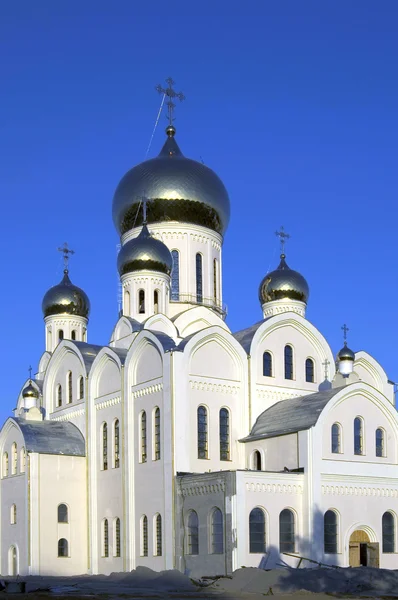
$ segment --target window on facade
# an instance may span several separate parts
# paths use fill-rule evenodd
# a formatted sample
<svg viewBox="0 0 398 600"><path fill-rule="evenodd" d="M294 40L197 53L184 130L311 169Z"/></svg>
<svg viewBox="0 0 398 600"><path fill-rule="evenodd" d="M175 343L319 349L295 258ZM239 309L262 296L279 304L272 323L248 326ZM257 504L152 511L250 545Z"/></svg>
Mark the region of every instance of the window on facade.
<svg viewBox="0 0 398 600"><path fill-rule="evenodd" d="M12 504L11 508L10 519L10 523L12 524L16 524L17 522L17 509L16 504Z"/></svg>
<svg viewBox="0 0 398 600"><path fill-rule="evenodd" d="M73 396L72 395L72 373L73 372L69 371L67 377L67 401L68 403L72 403Z"/></svg>
<svg viewBox="0 0 398 600"><path fill-rule="evenodd" d="M215 305L219 304L218 303L218 288L217 284L218 276L218 266L217 261L215 258L213 261L213 300Z"/></svg>
<svg viewBox="0 0 398 600"><path fill-rule="evenodd" d="M130 309L130 292L127 290L125 290L124 293L124 314L129 315L130 315L131 310Z"/></svg>
<svg viewBox="0 0 398 600"><path fill-rule="evenodd" d="M77 339L76 330L72 330L71 335L71 339L75 341Z"/></svg>
<svg viewBox="0 0 398 600"><path fill-rule="evenodd" d="M63 503L58 505L58 523L68 523L68 508L66 504Z"/></svg>
<svg viewBox="0 0 398 600"><path fill-rule="evenodd" d="M160 460L161 456L161 447L160 424L160 409L157 407L154 412L154 456L155 460Z"/></svg>
<svg viewBox="0 0 398 600"><path fill-rule="evenodd" d="M114 522L114 556L116 557L120 557L121 555L121 534L120 519L116 518Z"/></svg>
<svg viewBox="0 0 398 600"><path fill-rule="evenodd" d="M180 294L179 285L179 252L176 250L172 250L171 255L172 253L172 264L173 262L171 277L171 301L179 301L179 292Z"/></svg>
<svg viewBox="0 0 398 600"><path fill-rule="evenodd" d="M284 361L285 379L292 380L293 378L293 350L291 346L290 345L286 345L284 351Z"/></svg>
<svg viewBox="0 0 398 600"><path fill-rule="evenodd" d="M264 553L266 550L266 530L265 515L263 510L257 507L250 512L249 519L249 553Z"/></svg>
<svg viewBox="0 0 398 600"><path fill-rule="evenodd" d="M62 341L64 338L64 333L62 329L58 331L58 341Z"/></svg>
<svg viewBox="0 0 398 600"><path fill-rule="evenodd" d="M87 329L85 328L83 328L83 341L86 342L87 340Z"/></svg>
<svg viewBox="0 0 398 600"><path fill-rule="evenodd" d="M357 455L362 455L363 453L363 422L362 418L358 417L354 419L354 453Z"/></svg>
<svg viewBox="0 0 398 600"><path fill-rule="evenodd" d="M103 423L102 428L102 467L103 471L108 469L108 436L107 423Z"/></svg>
<svg viewBox="0 0 398 600"><path fill-rule="evenodd" d="M7 477L9 473L9 463L8 454L9 453L5 452L3 454L3 477Z"/></svg>
<svg viewBox="0 0 398 600"><path fill-rule="evenodd" d="M199 406L197 412L197 425L198 447L198 459L208 459L208 430L207 413L207 409L203 406Z"/></svg>
<svg viewBox="0 0 398 600"><path fill-rule="evenodd" d="M148 556L148 522L147 517L148 516L144 515L141 519L141 556L145 556L144 557Z"/></svg>
<svg viewBox="0 0 398 600"><path fill-rule="evenodd" d="M138 295L138 305L139 311L138 309L139 314L144 314L145 312L145 294L144 290L139 290Z"/></svg>
<svg viewBox="0 0 398 600"><path fill-rule="evenodd" d="M114 468L119 468L120 464L120 436L119 421L117 418L114 423Z"/></svg>
<svg viewBox="0 0 398 600"><path fill-rule="evenodd" d="M18 455L17 452L17 445L15 442L12 444L11 451L11 472L14 476L17 472Z"/></svg>
<svg viewBox="0 0 398 600"><path fill-rule="evenodd" d="M162 522L161 515L157 514L155 518L155 556L162 556Z"/></svg>
<svg viewBox="0 0 398 600"><path fill-rule="evenodd" d="M395 549L395 519L394 515L390 512L385 512L382 517L382 553L394 553Z"/></svg>
<svg viewBox="0 0 398 600"><path fill-rule="evenodd" d="M62 389L61 385L58 385L56 391L56 405L57 407L61 407L62 405Z"/></svg>
<svg viewBox="0 0 398 600"><path fill-rule="evenodd" d="M23 473L25 472L26 466L26 452L24 447L22 447L20 451L20 472Z"/></svg>
<svg viewBox="0 0 398 600"><path fill-rule="evenodd" d="M334 453L341 453L341 427L339 424L335 423L332 425L331 432L331 452Z"/></svg>
<svg viewBox="0 0 398 600"><path fill-rule="evenodd" d="M108 519L104 519L103 522L103 530L102 534L103 538L103 542L102 547L103 545L102 552L102 556L105 557L109 557L109 528Z"/></svg>
<svg viewBox="0 0 398 600"><path fill-rule="evenodd" d="M62 538L58 540L58 557L68 557L68 541L64 538Z"/></svg>
<svg viewBox="0 0 398 600"><path fill-rule="evenodd" d="M311 358L307 358L306 361L305 366L305 370L306 382L314 382L314 362Z"/></svg>
<svg viewBox="0 0 398 600"><path fill-rule="evenodd" d="M51 349L51 343L52 337L51 330L49 327L47 330L47 345L46 350L50 351Z"/></svg>
<svg viewBox="0 0 398 600"><path fill-rule="evenodd" d="M147 429L146 412L142 411L140 419L140 462L145 463L147 460Z"/></svg>
<svg viewBox="0 0 398 600"><path fill-rule="evenodd" d="M280 552L287 552L291 553L295 552L295 519L294 515L292 511L288 509L284 509L280 514L279 519L279 526L280 530L279 537Z"/></svg>
<svg viewBox="0 0 398 600"><path fill-rule="evenodd" d="M273 376L272 371L272 356L270 352L264 352L263 357L263 376L271 377Z"/></svg>
<svg viewBox="0 0 398 600"><path fill-rule="evenodd" d="M156 315L159 311L159 293L156 289L154 292L154 312Z"/></svg>
<svg viewBox="0 0 398 600"><path fill-rule="evenodd" d="M187 553L190 555L199 555L199 528L198 517L197 513L193 510L191 510L188 515L187 524Z"/></svg>
<svg viewBox="0 0 398 600"><path fill-rule="evenodd" d="M252 459L252 467L254 470L261 471L262 469L262 464L261 453L257 450L253 452Z"/></svg>
<svg viewBox="0 0 398 600"><path fill-rule="evenodd" d="M376 454L377 457L383 457L386 455L385 452L385 436L384 431L381 427L376 430L375 436Z"/></svg>
<svg viewBox="0 0 398 600"><path fill-rule="evenodd" d="M216 508L212 511L211 520L211 548L212 554L221 554L224 552L223 529L223 515L220 509Z"/></svg>
<svg viewBox="0 0 398 600"><path fill-rule="evenodd" d="M84 397L84 378L81 376L79 379L79 399L83 399Z"/></svg>
<svg viewBox="0 0 398 600"><path fill-rule="evenodd" d="M219 428L220 450L220 460L230 460L230 440L229 411L225 408L221 408L219 415Z"/></svg>
<svg viewBox="0 0 398 600"><path fill-rule="evenodd" d="M328 510L324 516L324 553L335 554L338 552L338 518L336 513L332 510Z"/></svg>
<svg viewBox="0 0 398 600"><path fill-rule="evenodd" d="M196 257L196 299L198 303L203 303L203 268L202 270L203 262L203 258L201 254L197 252Z"/></svg>

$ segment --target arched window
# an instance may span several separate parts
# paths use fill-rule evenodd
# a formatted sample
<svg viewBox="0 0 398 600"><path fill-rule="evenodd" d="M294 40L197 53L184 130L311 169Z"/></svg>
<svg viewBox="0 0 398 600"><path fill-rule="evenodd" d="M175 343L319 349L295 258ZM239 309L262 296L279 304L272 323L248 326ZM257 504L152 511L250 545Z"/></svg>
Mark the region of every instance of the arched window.
<svg viewBox="0 0 398 600"><path fill-rule="evenodd" d="M332 425L331 432L331 452L334 453L341 453L341 427L339 424L335 423Z"/></svg>
<svg viewBox="0 0 398 600"><path fill-rule="evenodd" d="M162 522L161 515L157 514L155 518L155 556L162 556Z"/></svg>
<svg viewBox="0 0 398 600"><path fill-rule="evenodd" d="M187 524L187 553L190 555L199 555L199 528L198 517L197 513L193 510L191 510L188 515Z"/></svg>
<svg viewBox="0 0 398 600"><path fill-rule="evenodd" d="M144 290L140 289L138 293L138 300L139 314L144 314L145 312L145 294Z"/></svg>
<svg viewBox="0 0 398 600"><path fill-rule="evenodd" d="M62 405L62 388L60 384L57 386L56 393L56 405L57 407L61 407Z"/></svg>
<svg viewBox="0 0 398 600"><path fill-rule="evenodd" d="M121 519L117 518L114 521L114 556L116 557L120 557L121 555L121 533L120 520Z"/></svg>
<svg viewBox="0 0 398 600"><path fill-rule="evenodd" d="M155 290L154 293L154 312L156 315L159 311L159 294L158 290Z"/></svg>
<svg viewBox="0 0 398 600"><path fill-rule="evenodd" d="M72 395L72 373L73 372L69 371L67 377L67 401L68 403L72 403L73 396Z"/></svg>
<svg viewBox="0 0 398 600"><path fill-rule="evenodd" d="M330 554L336 554L338 551L338 518L336 513L332 510L328 510L324 515L324 552Z"/></svg>
<svg viewBox="0 0 398 600"><path fill-rule="evenodd" d="M147 431L146 416L146 412L142 411L140 419L140 462L143 463L147 461Z"/></svg>
<svg viewBox="0 0 398 600"><path fill-rule="evenodd" d="M314 382L314 362L311 358L307 358L306 361L305 366L305 370L306 382Z"/></svg>
<svg viewBox="0 0 398 600"><path fill-rule="evenodd" d="M196 299L198 303L202 303L203 301L203 278L202 265L203 261L202 254L198 253L196 255Z"/></svg>
<svg viewBox="0 0 398 600"><path fill-rule="evenodd" d="M3 454L3 477L7 477L9 473L9 463L8 454L9 453L5 452Z"/></svg>
<svg viewBox="0 0 398 600"><path fill-rule="evenodd" d="M14 545L9 548L8 555L8 575L13 576L18 575L18 553L17 549Z"/></svg>
<svg viewBox="0 0 398 600"><path fill-rule="evenodd" d="M148 555L148 523L147 516L143 515L141 519L141 556L147 557Z"/></svg>
<svg viewBox="0 0 398 600"><path fill-rule="evenodd" d="M58 557L68 557L68 541L64 538L62 538L58 540Z"/></svg>
<svg viewBox="0 0 398 600"><path fill-rule="evenodd" d="M221 408L219 415L219 429L220 451L220 460L230 460L230 436L229 415L229 411L225 408Z"/></svg>
<svg viewBox="0 0 398 600"><path fill-rule="evenodd" d="M354 453L357 455L362 455L364 450L363 445L363 421L361 417L356 417L354 421Z"/></svg>
<svg viewBox="0 0 398 600"><path fill-rule="evenodd" d="M64 333L62 329L58 330L58 340L59 342L63 340L64 338Z"/></svg>
<svg viewBox="0 0 398 600"><path fill-rule="evenodd" d="M268 352L264 352L263 357L263 376L271 377L273 376L272 369L272 357L271 353L267 351Z"/></svg>
<svg viewBox="0 0 398 600"><path fill-rule="evenodd" d="M286 345L284 349L284 361L285 379L292 380L293 378L293 350L291 346L290 345Z"/></svg>
<svg viewBox="0 0 398 600"><path fill-rule="evenodd" d="M394 515L390 512L385 512L382 517L382 553L395 553L395 520Z"/></svg>
<svg viewBox="0 0 398 600"><path fill-rule="evenodd" d="M11 474L15 475L17 472L18 455L17 452L17 445L15 442L12 444L11 451Z"/></svg>
<svg viewBox="0 0 398 600"><path fill-rule="evenodd" d="M108 519L104 519L103 522L103 527L102 538L103 536L102 543L102 556L105 557L109 557L109 530Z"/></svg>
<svg viewBox="0 0 398 600"><path fill-rule="evenodd" d="M375 434L376 456L377 457L382 457L386 456L385 449L385 437L384 430L381 428L377 428Z"/></svg>
<svg viewBox="0 0 398 600"><path fill-rule="evenodd" d="M51 350L51 345L52 335L51 328L48 328L47 331L47 345L46 350L49 351Z"/></svg>
<svg viewBox="0 0 398 600"><path fill-rule="evenodd" d="M22 447L20 451L20 472L23 473L25 472L26 466L26 452L24 447Z"/></svg>
<svg viewBox="0 0 398 600"><path fill-rule="evenodd" d="M119 421L117 418L114 422L114 468L119 468L120 464L120 440Z"/></svg>
<svg viewBox="0 0 398 600"><path fill-rule="evenodd" d="M218 279L218 264L216 259L214 259L213 262L213 296L214 304L217 305L218 303L218 287L217 283Z"/></svg>
<svg viewBox="0 0 398 600"><path fill-rule="evenodd" d="M154 412L154 426L153 430L154 432L154 456L155 460L160 460L161 456L161 448L160 425L160 410L157 406Z"/></svg>
<svg viewBox="0 0 398 600"><path fill-rule="evenodd" d="M11 508L10 517L10 523L12 524L16 524L17 522L17 509L16 504L12 504Z"/></svg>
<svg viewBox="0 0 398 600"><path fill-rule="evenodd" d="M257 450L253 452L252 459L252 467L254 470L261 471L262 469L262 462L261 453Z"/></svg>
<svg viewBox="0 0 398 600"><path fill-rule="evenodd" d="M215 508L211 515L211 554L222 554L224 550L223 531L223 515L220 509Z"/></svg>
<svg viewBox="0 0 398 600"><path fill-rule="evenodd" d="M68 508L66 504L63 503L58 505L58 523L67 523L69 522L68 515Z"/></svg>
<svg viewBox="0 0 398 600"><path fill-rule="evenodd" d="M266 549L266 530L265 515L263 510L257 507L250 512L249 519L249 553L265 553Z"/></svg>
<svg viewBox="0 0 398 600"><path fill-rule="evenodd" d="M290 509L285 509L280 513L279 520L279 526L280 530L279 537L280 552L284 552L295 553L295 519L294 514Z"/></svg>
<svg viewBox="0 0 398 600"><path fill-rule="evenodd" d="M71 334L71 338L74 342L77 339L76 330L72 330Z"/></svg>
<svg viewBox="0 0 398 600"><path fill-rule="evenodd" d="M102 428L102 467L103 471L108 469L108 438L107 423L103 423Z"/></svg>
<svg viewBox="0 0 398 600"><path fill-rule="evenodd" d="M207 409L203 406L199 406L197 412L197 434L198 438L197 442L198 446L198 459L208 459L208 430L207 413Z"/></svg>
<svg viewBox="0 0 398 600"><path fill-rule="evenodd" d="M130 292L127 290L125 290L124 293L124 314L126 315L130 315L131 311L130 302Z"/></svg>
<svg viewBox="0 0 398 600"><path fill-rule="evenodd" d="M179 301L179 252L176 250L172 250L171 255L172 253L172 263L173 263L171 275L171 301Z"/></svg>
<svg viewBox="0 0 398 600"><path fill-rule="evenodd" d="M84 397L84 379L82 375L79 379L79 399L83 399Z"/></svg>
<svg viewBox="0 0 398 600"><path fill-rule="evenodd" d="M87 340L87 329L85 328L83 328L83 340L81 341L86 342Z"/></svg>

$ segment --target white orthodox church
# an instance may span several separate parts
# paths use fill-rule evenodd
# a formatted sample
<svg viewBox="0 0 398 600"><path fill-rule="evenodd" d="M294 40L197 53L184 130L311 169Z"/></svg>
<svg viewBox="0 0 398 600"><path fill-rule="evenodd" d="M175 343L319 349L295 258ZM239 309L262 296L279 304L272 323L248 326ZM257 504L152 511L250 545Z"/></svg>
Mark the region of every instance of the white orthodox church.
<svg viewBox="0 0 398 600"><path fill-rule="evenodd" d="M313 566L307 559L333 565L368 565L398 569L398 422L393 385L380 364L366 351L353 352L345 345L335 357L325 337L305 318L309 289L304 276L289 267L282 252L279 266L265 276L258 289L263 319L239 332L229 330L223 302L222 247L230 211L229 196L222 182L210 168L181 154L171 117L161 154L132 168L120 181L113 199L113 220L122 240L117 264L123 292L123 307L107 345L88 342L90 303L84 291L71 282L67 267L61 282L47 291L43 300L45 347L35 376L25 382L13 413L1 428L0 533L0 574L107 574L143 565L158 571L175 568L194 576L227 574L243 566ZM171 104L174 93L171 86L165 91Z"/></svg>

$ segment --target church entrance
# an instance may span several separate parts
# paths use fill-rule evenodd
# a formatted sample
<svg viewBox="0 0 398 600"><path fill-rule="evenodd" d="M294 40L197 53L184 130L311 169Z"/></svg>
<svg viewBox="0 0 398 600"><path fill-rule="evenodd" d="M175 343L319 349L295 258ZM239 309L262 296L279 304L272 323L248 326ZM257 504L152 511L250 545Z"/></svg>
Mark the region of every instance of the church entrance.
<svg viewBox="0 0 398 600"><path fill-rule="evenodd" d="M379 543L371 543L368 534L362 530L357 530L352 533L349 542L349 566L352 567L364 566L375 567L379 567Z"/></svg>

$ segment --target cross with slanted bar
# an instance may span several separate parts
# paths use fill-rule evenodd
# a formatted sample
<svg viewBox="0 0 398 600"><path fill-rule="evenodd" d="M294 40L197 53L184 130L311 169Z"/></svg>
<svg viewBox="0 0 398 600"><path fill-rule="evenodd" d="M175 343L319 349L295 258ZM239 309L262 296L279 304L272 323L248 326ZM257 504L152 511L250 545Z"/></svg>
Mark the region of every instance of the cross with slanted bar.
<svg viewBox="0 0 398 600"><path fill-rule="evenodd" d="M324 359L326 360L321 364L324 366L325 372L325 380L328 380L328 368L330 364L330 361L328 359Z"/></svg>
<svg viewBox="0 0 398 600"><path fill-rule="evenodd" d="M174 120L173 114L176 106L171 99L176 98L182 101L186 98L181 92L176 93L172 86L176 83L169 77L166 81L168 88L163 88L160 84L155 88L158 92L167 96L168 100L167 104L168 108L168 113L169 125L173 125L172 124Z"/></svg>
<svg viewBox="0 0 398 600"><path fill-rule="evenodd" d="M281 226L280 229L280 231L276 231L275 234L276 236L280 238L281 250L281 254L285 254L284 249L285 251L285 246L286 240L290 238L291 237L290 234L286 233L283 226Z"/></svg>
<svg viewBox="0 0 398 600"><path fill-rule="evenodd" d="M68 270L68 267L69 255L73 255L75 252L71 249L69 249L67 242L65 242L62 247L58 247L58 251L63 253L64 267L65 270Z"/></svg>
<svg viewBox="0 0 398 600"><path fill-rule="evenodd" d="M343 330L344 334L344 342L346 345L347 341L347 333L349 330L349 329L345 323L341 328Z"/></svg>
<svg viewBox="0 0 398 600"><path fill-rule="evenodd" d="M28 371L29 369L29 378L31 381L32 368L30 365Z"/></svg>

